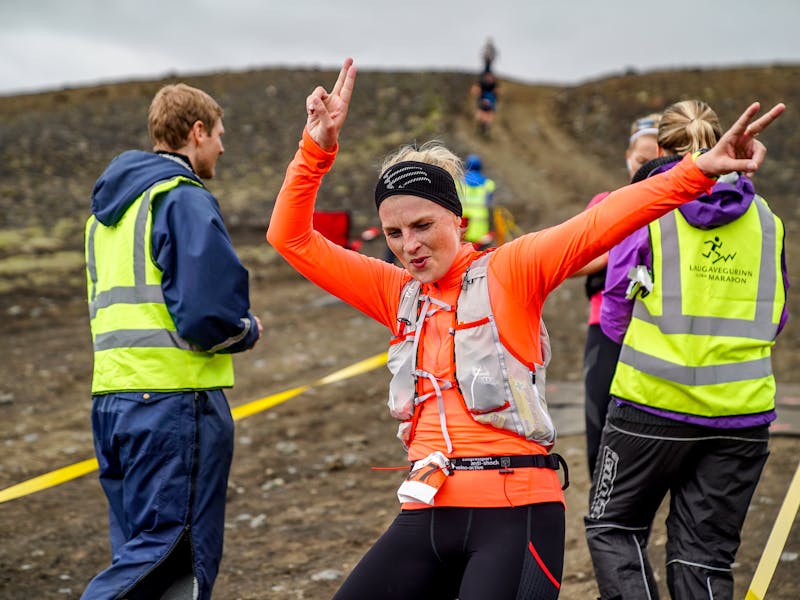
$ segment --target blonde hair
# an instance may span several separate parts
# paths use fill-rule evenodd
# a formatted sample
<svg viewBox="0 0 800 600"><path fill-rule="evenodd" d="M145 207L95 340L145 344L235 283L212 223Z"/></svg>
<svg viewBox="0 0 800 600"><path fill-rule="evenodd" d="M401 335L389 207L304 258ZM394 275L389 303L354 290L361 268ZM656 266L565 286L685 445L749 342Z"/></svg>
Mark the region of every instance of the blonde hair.
<svg viewBox="0 0 800 600"><path fill-rule="evenodd" d="M682 155L714 146L722 135L722 130L717 115L704 101L694 99L681 101L673 104L664 111L660 122L657 140L658 145L665 151L672 154Z"/></svg>
<svg viewBox="0 0 800 600"><path fill-rule="evenodd" d="M419 146L410 144L403 146L398 150L385 158L379 172L383 174L389 167L400 162L413 161L435 165L447 171L453 178L454 182L458 182L463 178L464 170L462 160L438 140L431 140Z"/></svg>
<svg viewBox="0 0 800 600"><path fill-rule="evenodd" d="M222 108L210 95L201 90L182 83L165 85L155 95L150 105L148 117L148 127L150 138L155 145L164 144L175 151L184 146L187 141L191 129L198 120L202 122L209 133L223 114Z"/></svg>

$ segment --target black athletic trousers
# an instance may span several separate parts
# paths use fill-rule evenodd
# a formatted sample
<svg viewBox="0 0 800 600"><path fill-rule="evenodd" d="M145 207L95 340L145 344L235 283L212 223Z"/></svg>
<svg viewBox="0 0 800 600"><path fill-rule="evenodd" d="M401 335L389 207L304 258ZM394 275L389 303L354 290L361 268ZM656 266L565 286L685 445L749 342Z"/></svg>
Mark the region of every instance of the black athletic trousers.
<svg viewBox="0 0 800 600"><path fill-rule="evenodd" d="M666 493L670 494L666 548L667 584L672 598L730 600L733 595L732 565L740 543L740 534L749 504L769 453L767 425L742 429L718 429L693 425L659 417L630 406L617 406L611 403L591 492L589 514L585 519L587 541L602 599L658 599L658 592L647 554L647 542L654 516Z"/></svg>
<svg viewBox="0 0 800 600"><path fill-rule="evenodd" d="M564 506L560 503L543 503L510 508L463 508L447 507L402 511L395 520L356 566L335 596L335 600L516 600L552 600L558 598L563 566L565 522Z"/></svg>
<svg viewBox="0 0 800 600"><path fill-rule="evenodd" d="M610 389L621 347L603 333L600 324L593 324L588 327L584 356L585 421L588 467L590 479L594 470L603 428L605 424L610 396Z"/></svg>

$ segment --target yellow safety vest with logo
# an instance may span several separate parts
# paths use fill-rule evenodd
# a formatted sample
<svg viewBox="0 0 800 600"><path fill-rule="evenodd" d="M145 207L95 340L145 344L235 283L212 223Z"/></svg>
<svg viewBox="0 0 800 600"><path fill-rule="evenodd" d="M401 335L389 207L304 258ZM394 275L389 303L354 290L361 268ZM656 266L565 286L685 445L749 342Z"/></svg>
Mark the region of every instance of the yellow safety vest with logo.
<svg viewBox="0 0 800 600"><path fill-rule="evenodd" d="M775 384L771 363L771 353L785 300L781 263L784 224L771 211L763 199L756 196L747 211L738 219L726 225L708 230L693 228L676 210L649 225L652 254L653 289L651 293L636 299L631 322L625 336L611 389L612 396L677 413L713 417L762 413L774 408Z"/></svg>
<svg viewBox="0 0 800 600"><path fill-rule="evenodd" d="M483 238L492 230L491 223L491 209L487 204L487 199L495 190L495 182L487 178L480 186L470 186L463 182L460 186L463 216L468 218L467 228L463 237L468 241L477 242Z"/></svg>
<svg viewBox="0 0 800 600"><path fill-rule="evenodd" d="M152 258L151 236L152 226L152 203L154 198L182 184L201 185L190 178L179 176L153 185L134 201L116 225L106 227L93 216L87 219L85 245L87 272L87 289L94 354L92 395L121 391L167 391L209 389L231 387L235 381L231 354L214 354L195 348L179 335L165 303L161 287L162 273Z"/></svg>

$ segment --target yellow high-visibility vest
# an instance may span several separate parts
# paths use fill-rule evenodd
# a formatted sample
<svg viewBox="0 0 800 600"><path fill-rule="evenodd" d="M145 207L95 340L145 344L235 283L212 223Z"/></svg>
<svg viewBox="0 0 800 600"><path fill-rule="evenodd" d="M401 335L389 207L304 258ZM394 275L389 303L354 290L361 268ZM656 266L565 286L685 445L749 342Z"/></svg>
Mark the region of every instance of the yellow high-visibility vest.
<svg viewBox="0 0 800 600"><path fill-rule="evenodd" d="M633 402L674 412L708 417L731 416L759 413L774 409L775 383L771 363L771 353L785 300L781 263L783 243L783 223L757 195L748 210L738 219L722 227L706 230L691 227L677 209L649 225L652 252L653 291L644 297L636 298L632 319L626 333L611 389L611 395Z"/></svg>
<svg viewBox="0 0 800 600"><path fill-rule="evenodd" d="M234 382L232 357L228 354L212 354L195 348L179 335L165 303L161 287L162 273L152 258L151 238L152 224L152 202L155 197L183 184L201 185L190 178L180 176L154 184L134 201L117 224L109 227L102 224L93 216L87 220L85 235L87 289L94 354L92 394L126 391L166 391L208 389L231 387Z"/></svg>
<svg viewBox="0 0 800 600"><path fill-rule="evenodd" d="M479 242L491 231L492 219L491 207L487 203L487 199L495 190L495 182L487 178L480 186L471 186L462 182L459 188L462 205L463 214L468 220L464 236L465 240L472 242Z"/></svg>

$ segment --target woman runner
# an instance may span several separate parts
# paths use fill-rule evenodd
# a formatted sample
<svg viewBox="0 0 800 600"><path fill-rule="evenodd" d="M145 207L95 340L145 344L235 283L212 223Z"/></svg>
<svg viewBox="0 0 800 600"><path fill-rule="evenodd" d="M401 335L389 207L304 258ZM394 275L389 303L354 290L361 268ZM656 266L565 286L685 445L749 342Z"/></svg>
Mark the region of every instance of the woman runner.
<svg viewBox="0 0 800 600"><path fill-rule="evenodd" d="M548 454L555 441L555 432L542 397L549 344L539 318L546 295L572 273L635 230L710 188L717 174L734 170L756 171L766 150L754 137L782 112L782 104L752 123L760 105L753 103L714 149L697 157L690 156L667 174L611 194L604 202L556 227L527 234L493 251L481 252L461 241L461 207L454 182L459 178L458 159L445 147L404 148L385 162L374 195L385 238L402 267L353 252L329 242L311 227L315 200L323 175L332 167L338 148L338 136L346 117L357 73L351 59L347 59L331 92L319 86L306 98L307 120L298 151L289 166L270 221L266 239L306 278L385 325L390 331L390 411L400 422L399 434L414 468L398 491L403 510L353 570L334 598L338 599L557 599L561 583L564 548L564 502L557 455Z"/></svg>

